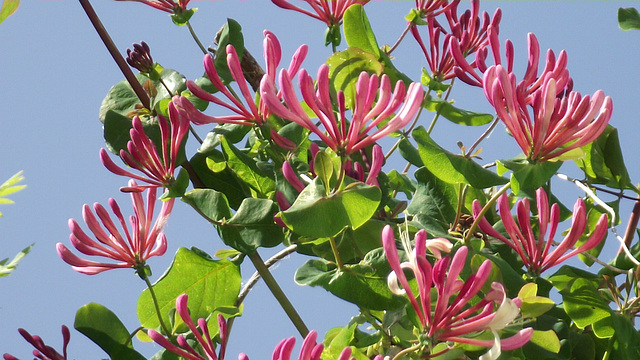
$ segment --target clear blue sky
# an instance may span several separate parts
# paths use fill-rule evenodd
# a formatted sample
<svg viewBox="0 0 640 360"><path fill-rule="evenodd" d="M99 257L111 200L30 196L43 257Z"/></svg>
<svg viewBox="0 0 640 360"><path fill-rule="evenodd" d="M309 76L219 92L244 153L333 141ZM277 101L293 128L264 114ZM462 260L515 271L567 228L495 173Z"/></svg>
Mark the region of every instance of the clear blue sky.
<svg viewBox="0 0 640 360"><path fill-rule="evenodd" d="M123 78L76 1L68 0L24 0L17 12L0 26L0 181L23 169L28 188L12 197L17 203L0 209L6 215L0 219L0 258L11 257L31 243L37 244L12 276L0 280L0 354L7 352L26 360L32 350L16 331L19 326L43 337L46 343L61 349L60 324L72 326L76 309L89 302L98 302L115 311L131 330L138 326L135 314L136 299L145 286L131 270L115 270L91 277L77 273L59 259L54 249L57 242L68 244L68 218L80 218L83 203L105 202L114 196L129 215L128 196L117 192L126 180L107 172L98 160L98 151L103 146L101 126L97 116L100 104L110 87ZM623 32L617 28L616 9L640 4L636 2L486 1L481 6L492 14L496 7L502 7L501 40L509 38L515 43L517 68L526 65L526 32L536 33L542 49L567 50L574 89L588 95L601 88L614 100L614 113L610 123L619 129L627 166L634 181L639 181L638 128L640 117L639 84L640 32ZM279 9L266 0L191 1L190 6L200 8L191 21L204 42L209 43L228 16L242 24L246 46L261 61L262 29L270 29L282 40L284 60L303 42L312 47L305 66L312 74L331 51L322 45L324 25L300 14ZM202 55L185 29L174 26L167 14L136 3L97 0L92 3L122 53L134 42L145 41L150 45L154 60L193 79L202 75ZM246 299L243 317L234 324L228 359L243 351L253 359L267 359L279 340L297 334L262 283ZM301 255L286 260L273 271L309 326L323 334L328 328L345 325L357 311L354 306L339 301L321 289L302 287L293 284L293 272L305 259ZM212 254L223 246L215 231L179 201L166 230L169 246L166 257L151 260L155 281L164 271L179 246L197 246ZM410 1L373 1L366 8L380 43L393 43L406 25L403 19L414 3ZM424 61L413 40L408 37L396 54L399 68L417 81ZM442 145L455 152L458 138L469 145L483 129L452 128L443 123L436 128L435 136ZM518 151L500 125L485 145L485 161L517 155ZM69 349L71 359L99 359L107 356L82 335L74 331ZM461 86L453 95L460 106L479 111L491 111L480 90ZM571 187L562 187L571 206L580 193ZM159 346L135 344L144 355L151 356ZM243 267L243 279L247 280L254 270L249 266ZM610 235L607 245L612 252L617 248ZM571 172L573 167L565 165L561 170Z"/></svg>

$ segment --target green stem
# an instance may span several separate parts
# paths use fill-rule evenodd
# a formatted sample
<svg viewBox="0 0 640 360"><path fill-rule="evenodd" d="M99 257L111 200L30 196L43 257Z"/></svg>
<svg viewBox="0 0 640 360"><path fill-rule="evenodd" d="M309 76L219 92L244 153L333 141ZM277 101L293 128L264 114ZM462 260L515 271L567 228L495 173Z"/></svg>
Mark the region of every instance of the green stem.
<svg viewBox="0 0 640 360"><path fill-rule="evenodd" d="M146 275L141 275L143 276L140 276L145 282L149 290L155 309L157 315L162 329L163 331L166 335L171 337L171 333L166 325L163 320L157 299L157 298L154 291L153 286Z"/></svg>
<svg viewBox="0 0 640 360"><path fill-rule="evenodd" d="M504 193L511 187L511 183L509 182L502 187L498 192L494 194L481 210L471 226L469 230L463 240L466 245L475 232L477 228L479 223L484 217L488 210L494 206L498 198Z"/></svg>
<svg viewBox="0 0 640 360"><path fill-rule="evenodd" d="M440 111L438 110L427 131L428 134L430 135L436 123L440 116ZM449 88L448 88L444 98L443 101L447 101L452 89L453 85L455 79L453 79L449 85Z"/></svg>
<svg viewBox="0 0 640 360"><path fill-rule="evenodd" d="M286 296L271 273L269 271L262 259L257 252L248 255L248 256L272 293L287 315L302 337L306 337L309 332L307 327L300 316Z"/></svg>
<svg viewBox="0 0 640 360"><path fill-rule="evenodd" d="M330 237L329 240L333 254L334 256L339 269L342 270L344 266L339 254L336 242L334 237Z"/></svg>
<svg viewBox="0 0 640 360"><path fill-rule="evenodd" d="M187 21L186 24L191 34L191 35L203 53L204 54L206 55L208 53L206 49L201 42L193 29L189 21Z"/></svg>
<svg viewBox="0 0 640 360"><path fill-rule="evenodd" d="M462 210L465 202L466 194L469 185L465 184L459 183L458 189L458 193L459 195L455 219L451 227L450 231L455 230L462 214Z"/></svg>

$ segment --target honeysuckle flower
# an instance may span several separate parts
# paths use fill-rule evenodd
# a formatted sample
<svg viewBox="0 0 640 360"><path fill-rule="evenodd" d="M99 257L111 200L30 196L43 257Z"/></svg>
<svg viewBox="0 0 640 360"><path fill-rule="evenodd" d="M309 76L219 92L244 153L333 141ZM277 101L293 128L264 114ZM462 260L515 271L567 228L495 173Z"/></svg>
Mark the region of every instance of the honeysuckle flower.
<svg viewBox="0 0 640 360"><path fill-rule="evenodd" d="M146 183L149 185L122 188L123 191L141 191L149 187L169 187L175 180L176 162L180 148L189 128L189 122L182 116L171 101L168 106L169 116L169 124L161 114L157 116L161 139L161 150L159 151L154 143L146 134L141 121L137 116L133 118L130 133L131 140L127 144L127 151L121 149L120 156L126 165L142 172L145 176L135 174L116 165L110 158L106 150L101 148L100 158L104 166L110 171L115 174L135 179Z"/></svg>
<svg viewBox="0 0 640 360"><path fill-rule="evenodd" d="M415 9L418 11L421 18L428 18L436 16L446 11L449 6L457 6L460 0L449 1L445 0L415 0Z"/></svg>
<svg viewBox="0 0 640 360"><path fill-rule="evenodd" d="M127 56L126 60L129 65L134 68L143 73L148 73L152 71L154 66L154 62L151 56L149 46L143 41L139 44L132 44L133 50L127 48Z"/></svg>
<svg viewBox="0 0 640 360"><path fill-rule="evenodd" d="M217 318L219 328L221 343L220 350L216 353L216 344L213 343L211 334L208 327L206 319L202 318L197 320L197 328L190 316L187 304L189 295L183 294L176 299L176 311L190 330L195 339L202 349L206 357L194 349L187 341L183 335L178 335L176 339L177 345L173 344L161 334L150 328L147 333L151 339L167 350L186 359L193 360L223 360L225 357L227 333L227 323L223 316L219 314Z"/></svg>
<svg viewBox="0 0 640 360"><path fill-rule="evenodd" d="M136 192L131 192L134 214L129 219L130 230L115 199L109 199L109 205L115 217L115 223L106 209L98 203L94 204L93 209L95 216L88 204L83 205L83 218L89 229L97 241L86 234L74 219L69 219L69 227L71 231L70 240L73 246L84 255L103 257L117 262L101 262L79 258L60 242L56 246L58 255L76 271L84 274L93 275L108 270L118 268L134 268L142 277L147 258L155 256L161 256L166 252L167 246L166 238L162 230L172 210L175 198L162 203L162 208L154 223L153 218L156 201L157 188L148 188L146 209L142 193ZM138 185L131 179L128 186L133 187ZM118 229L116 223L120 224L122 231Z"/></svg>
<svg viewBox="0 0 640 360"><path fill-rule="evenodd" d="M458 16L458 2L444 3L448 6L442 5L447 20L448 30L431 15L427 20L429 40L429 50L425 45L419 33L419 27L414 24L410 29L411 33L418 43L425 56L433 78L439 81L447 80L455 77L454 68L456 64L452 53L449 49L450 42L455 40L458 51L466 56L474 53L479 49L487 45L488 41L487 29L490 25L497 30L501 19L501 10L497 9L494 15L491 19L487 12L482 12L482 19L479 14L479 0L474 0L471 9L465 11L462 15Z"/></svg>
<svg viewBox="0 0 640 360"><path fill-rule="evenodd" d="M317 79L317 92L314 86L314 81L304 68L298 73L299 87L304 101L318 118L325 131L320 130L307 114L301 105L294 88L290 74L287 70L281 70L278 80L284 102L282 103L273 83L265 77L261 82L261 96L273 114L296 123L316 134L326 145L340 155L348 155L373 144L389 134L402 128L412 120L421 106L423 95L423 89L419 83L412 83L406 92L403 81L398 81L392 94L391 82L386 74L381 77L362 72L357 82L351 120L346 119L346 102L344 92L339 90L337 95L338 109L338 118L334 112L330 95L329 68L324 63L319 69ZM385 125L377 126L390 117Z"/></svg>
<svg viewBox="0 0 640 360"><path fill-rule="evenodd" d="M525 198L516 203L517 223L512 217L507 194L502 195L498 200L498 207L501 218L509 239L494 229L484 217L479 223L479 228L488 235L493 237L505 243L517 253L530 274L537 275L571 257L594 248L603 240L607 232L608 222L606 214L602 214L588 239L575 249L574 247L586 229L587 223L586 207L583 199L578 199L574 205L571 228L563 240L552 249L554 245L554 238L560 219L560 210L558 204L553 204L550 208L546 192L541 188L536 191L536 200L538 212L538 231L537 238L534 233L531 222L529 199ZM473 204L474 217L477 218L482 206L476 199Z"/></svg>
<svg viewBox="0 0 640 360"><path fill-rule="evenodd" d="M524 329L506 339L500 339L497 331L502 329L512 322L519 313L518 303L511 300L507 301L504 289L499 283L493 283L490 292L483 296L479 292L488 280L491 270L490 260L485 260L474 274L465 280L458 279L460 274L465 265L468 251L465 246L458 249L451 260L447 257L437 259L433 267L426 257L426 250L429 246L426 237L426 233L422 230L416 234L415 247L410 256L410 262L400 263L393 229L387 225L382 232L383 247L392 271L388 278L390 290L398 295L406 294L419 319L422 333L425 337L427 346L431 347L441 342L456 342L491 347L489 353L483 355L482 359L495 359L500 355L501 349L513 349L524 345L531 337L534 331L530 328ZM414 296L403 270L411 270L414 274L418 289L419 297ZM473 337L485 331L490 331L495 337L494 341L478 340ZM432 288L436 290L437 297L432 304ZM471 305L470 301L477 296L481 297Z"/></svg>
<svg viewBox="0 0 640 360"><path fill-rule="evenodd" d="M116 0L119 1L132 1L139 2L160 10L173 14L178 14L187 11L187 6L190 0L176 0L178 1L170 0Z"/></svg>
<svg viewBox="0 0 640 360"><path fill-rule="evenodd" d="M184 97L178 100L179 105L191 122L197 125L213 123L228 123L244 125L261 125L266 122L271 113L261 98L257 106L255 100L255 94L249 89L236 49L229 44L226 48L227 58L227 64L234 80L237 84L241 94L240 98L236 97L224 84L215 67L212 56L208 53L204 58L204 66L207 76L213 85L228 100L225 101L214 95L207 92L190 80L186 84L188 89L197 97L203 100L211 102L230 110L235 115L213 116L205 115L195 108L193 104ZM281 60L281 49L279 41L274 34L265 29L264 34L265 38L263 42L266 70L265 77L275 80L276 70ZM297 72L309 49L306 45L301 45L293 55L288 69L293 72Z"/></svg>
<svg viewBox="0 0 640 360"><path fill-rule="evenodd" d="M53 347L47 346L41 338L36 335L32 335L24 329L21 328L17 330L27 342L34 346L33 355L35 357L42 360L67 360L67 347L70 341L70 332L67 326L62 325L63 345L62 354L58 353ZM19 360L19 359L9 354L5 353L3 356L4 360Z"/></svg>
<svg viewBox="0 0 640 360"><path fill-rule="evenodd" d="M613 110L612 100L600 89L591 96L582 96L577 91L558 97L563 91L554 74L548 73L535 92L529 94L530 86L538 86L534 84L528 85L533 78L526 75L524 80L516 85L516 77L501 65L488 67L484 74L483 87L486 97L496 110L498 116L503 122L528 159L532 161L547 161L593 142L605 130ZM534 114L531 118L529 106Z"/></svg>
<svg viewBox="0 0 640 360"><path fill-rule="evenodd" d="M341 24L345 12L352 4L359 4L363 5L367 4L370 0L303 0L312 7L312 11L309 11L294 5L292 5L290 0L271 0L276 5L284 9L293 10L324 22L329 27Z"/></svg>
<svg viewBox="0 0 640 360"><path fill-rule="evenodd" d="M507 39L505 43L505 56L506 64L503 63L498 36L499 29L492 24L487 29L488 43L477 50L475 60L471 62L465 59L469 54L465 53L464 48L460 42L453 37L450 44L450 51L456 62L455 73L459 79L473 86L483 87L483 75L488 69L486 61L490 47L495 66L500 65L506 68L509 73L513 73L514 51L513 43ZM528 44L528 61L524 77L518 84L518 88L522 91L529 102L531 101L531 95L540 88L547 77L551 76L556 82L557 95L571 90L572 83L567 66L568 61L566 51L562 50L557 58L554 52L550 48L547 52L544 69L538 75L538 69L540 57L540 49L537 37L530 32L527 36Z"/></svg>

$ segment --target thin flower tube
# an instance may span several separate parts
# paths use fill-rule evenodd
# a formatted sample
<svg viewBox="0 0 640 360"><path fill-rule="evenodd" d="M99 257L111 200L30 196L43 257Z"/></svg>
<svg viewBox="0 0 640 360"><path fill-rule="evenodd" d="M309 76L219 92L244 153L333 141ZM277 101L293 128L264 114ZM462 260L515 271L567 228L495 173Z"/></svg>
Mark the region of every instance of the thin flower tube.
<svg viewBox="0 0 640 360"><path fill-rule="evenodd" d="M132 121L133 128L129 131L131 139L127 144L127 151L121 149L120 156L126 165L143 173L144 176L133 173L118 166L111 160L106 149L100 149L100 158L104 166L114 174L129 177L146 183L149 185L122 188L123 191L142 191L146 188L153 187L169 187L175 180L176 163L180 149L189 129L189 122L180 115L173 102L170 102L168 107L169 115L169 122L161 115L157 115L161 138L161 147L159 151L156 145L147 135L140 119L136 116Z"/></svg>
<svg viewBox="0 0 640 360"><path fill-rule="evenodd" d="M219 350L216 354L216 344L213 343L211 334L208 327L206 319L202 318L197 320L197 327L189 315L188 302L188 295L182 293L176 300L176 311L188 327L205 356L189 344L183 335L178 335L176 340L177 346L171 342L161 334L151 328L147 332L148 336L155 342L169 351L182 357L189 360L223 360L225 357L227 338L228 333L226 319L219 313L217 319L220 332L221 345Z"/></svg>
<svg viewBox="0 0 640 360"><path fill-rule="evenodd" d="M363 5L367 4L370 0L305 0L305 2L310 5L313 11L306 10L300 7L291 4L289 0L272 0L272 3L281 8L296 11L324 22L329 27L341 24L345 12L352 4L359 4Z"/></svg>
<svg viewBox="0 0 640 360"><path fill-rule="evenodd" d="M93 212L88 204L83 206L83 219L96 240L86 234L74 219L69 219L69 227L71 231L70 240L73 246L84 255L106 258L117 262L102 262L79 258L62 243L56 245L58 255L76 271L88 275L92 275L116 268L133 268L138 272L143 271L147 261L150 257L163 255L167 249L167 243L166 238L162 230L172 210L175 198L162 203L162 207L157 219L153 222L157 191L156 187L147 190L146 208L142 193L136 192L131 192L134 214L129 217L130 230L115 199L109 199L109 205L115 217L115 222L106 209L98 203L93 204ZM138 185L131 179L128 186L133 187ZM122 231L117 228L116 223L120 224Z"/></svg>
<svg viewBox="0 0 640 360"><path fill-rule="evenodd" d="M588 239L578 247L574 248L580 238L584 234L587 224L586 205L582 199L578 199L573 209L572 224L570 230L562 241L552 249L556 232L560 219L560 210L558 204L553 204L550 208L546 192L541 188L536 191L536 200L538 212L538 235L534 234L531 222L529 199L525 198L516 203L517 222L512 218L508 197L505 193L498 200L498 207L500 215L509 238L507 238L493 228L485 218L480 219L479 228L485 233L505 243L516 252L531 275L537 276L548 269L563 262L571 257L594 248L604 239L608 226L607 214L602 214ZM477 218L482 207L476 199L473 204L474 217Z"/></svg>
<svg viewBox="0 0 640 360"><path fill-rule="evenodd" d="M70 341L70 332L68 327L62 324L63 345L62 354L58 353L53 347L46 345L40 336L30 334L27 330L21 328L17 330L27 342L34 346L33 355L35 357L42 360L67 360L67 347ZM4 360L19 360L19 359L9 354L5 353L3 356Z"/></svg>
<svg viewBox="0 0 640 360"><path fill-rule="evenodd" d="M487 31L490 25L497 30L501 19L501 9L496 10L495 14L490 18L488 13L483 12L481 17L479 13L479 0L471 2L471 9L467 10L458 17L458 2L453 2L443 8L448 26L448 31L433 15L427 18L429 41L429 47L425 46L419 32L419 27L413 24L410 30L423 52L425 56L433 78L439 81L448 80L456 77L454 70L456 63L453 55L449 48L451 41L455 40L459 51L466 57L474 53L488 44L488 38Z"/></svg>
<svg viewBox="0 0 640 360"><path fill-rule="evenodd" d="M159 10L167 12L173 14L179 14L187 10L187 6L190 0L177 0L177 2L173 0L115 0L118 1L133 1L142 3L152 7Z"/></svg>
<svg viewBox="0 0 640 360"><path fill-rule="evenodd" d="M317 117L325 130L324 132L314 123L301 106L288 71L282 69L278 78L284 104L280 100L274 84L265 77L261 82L261 96L273 114L296 123L314 133L329 147L340 155L348 155L375 143L380 139L402 128L412 120L420 108L424 92L419 83L412 83L406 92L403 81L397 82L392 93L390 79L385 74L381 77L362 72L357 81L351 120L346 119L346 104L344 92L338 90L338 117L334 112L330 95L329 70L328 65L324 64L319 67L316 91L312 77L304 69L300 70L298 77L300 91L305 102ZM390 117L389 122L379 127L380 123Z"/></svg>
<svg viewBox="0 0 640 360"><path fill-rule="evenodd" d="M437 344L443 342L463 343L489 347L489 352L480 358L484 360L496 359L503 350L511 350L522 346L529 341L533 333L533 328L527 328L506 339L500 339L498 332L513 322L519 313L519 301L507 299L503 286L498 283L493 283L490 292L483 296L480 291L488 280L491 270L490 260L485 260L476 272L464 281L458 278L466 263L468 249L464 246L458 249L451 259L447 257L437 259L433 267L426 257L426 249L434 246L426 237L426 233L422 230L415 235L415 247L411 254L409 262L400 263L392 228L388 225L383 229L382 236L383 247L392 271L388 279L390 290L398 295L406 294L420 321L421 331L425 336L425 345L429 351ZM413 294L403 270L411 270L414 274L418 289L419 297ZM476 339L477 335L488 330L495 336L493 341ZM482 298L471 306L470 301L476 296ZM432 299L432 288L436 289L437 299Z"/></svg>
<svg viewBox="0 0 640 360"><path fill-rule="evenodd" d="M227 58L227 64L234 80L238 86L241 96L237 97L225 85L216 70L212 55L208 54L204 56L204 66L207 76L213 85L227 100L223 100L218 96L211 94L204 90L193 81L187 80L187 88L192 92L194 96L222 107L234 113L234 115L212 116L201 113L186 97L179 98L178 102L181 109L194 124L199 125L214 123L227 123L243 125L264 125L271 113L261 98L256 106L255 99L255 94L249 89L236 49L230 44L226 48ZM276 70L281 60L281 47L277 38L272 32L265 30L263 43L266 68L266 77L275 79ZM297 72L306 56L309 48L305 45L301 45L294 54L288 69L292 72Z"/></svg>
<svg viewBox="0 0 640 360"><path fill-rule="evenodd" d="M600 89L591 96L582 96L576 91L557 97L563 91L558 89L558 82L552 73L548 73L538 89L532 93L528 93L528 79L516 84L515 76L500 65L489 67L483 77L483 87L486 97L496 110L498 116L503 122L529 160L534 161L548 161L593 142L605 130L613 111L612 100ZM533 118L530 114L529 106L532 110Z"/></svg>

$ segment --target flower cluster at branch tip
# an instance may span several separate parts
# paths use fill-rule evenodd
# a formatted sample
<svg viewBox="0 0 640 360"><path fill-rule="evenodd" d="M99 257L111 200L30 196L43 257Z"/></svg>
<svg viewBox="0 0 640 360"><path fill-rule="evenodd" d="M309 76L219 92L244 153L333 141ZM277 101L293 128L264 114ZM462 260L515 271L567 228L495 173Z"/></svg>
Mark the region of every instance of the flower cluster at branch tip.
<svg viewBox="0 0 640 360"><path fill-rule="evenodd" d="M513 322L519 313L520 301L508 299L502 285L494 282L491 286L491 291L483 296L479 292L488 280L491 270L491 264L488 259L465 281L458 278L465 266L468 250L465 246L458 249L451 260L447 257L440 258L440 251L449 251L451 244L445 246L448 241L443 239L427 240L425 230L420 230L415 237L415 248L409 252L410 261L401 263L397 251L395 238L392 227L388 225L382 231L383 247L392 271L388 278L390 290L398 295L406 294L419 319L425 339L425 344L429 349L441 342L451 342L469 344L492 348L486 354L480 357L483 360L496 359L502 351L519 348L529 341L533 333L533 328L523 329L507 339L500 339L498 332ZM415 277L420 297L414 296L403 270L411 270ZM494 337L494 341L477 339L476 336L486 331L490 331ZM428 247L438 258L433 266L427 259L426 253ZM432 305L432 287L438 295ZM404 247L410 246L408 239L403 239ZM470 301L477 296L481 297L479 301Z"/></svg>
<svg viewBox="0 0 640 360"><path fill-rule="evenodd" d="M357 81L351 120L346 119L347 106L344 91L337 91L338 118L334 112L330 93L329 74L329 67L324 63L319 69L317 79L317 91L313 79L303 68L298 75L300 91L305 102L322 124L326 132L320 130L306 113L296 94L290 73L282 69L278 78L279 84L285 104L282 104L275 88L275 84L265 76L261 82L261 96L273 114L296 123L317 135L329 147L340 155L348 155L373 144L382 138L402 128L412 120L420 108L424 93L420 83L412 83L406 91L404 83L398 80L392 93L391 81L387 75L378 76L362 72ZM388 119L387 124L381 123Z"/></svg>
<svg viewBox="0 0 640 360"><path fill-rule="evenodd" d="M196 326L190 316L187 304L189 297L185 294L181 294L176 300L176 311L190 330L195 339L202 349L206 356L205 358L189 344L183 335L179 335L176 340L178 344L178 347L172 343L161 334L150 328L147 333L151 339L169 351L182 357L189 360L223 360L225 357L227 334L227 325L226 321L222 315L218 314L217 319L219 328L221 347L216 355L216 344L213 343L212 338L206 319L202 318L197 320L198 328Z"/></svg>
<svg viewBox="0 0 640 360"><path fill-rule="evenodd" d="M304 9L291 4L289 0L270 0L276 5L284 9L293 10L324 22L329 27L341 24L345 12L351 5L358 4L365 5L371 0L305 0L312 8L313 12Z"/></svg>
<svg viewBox="0 0 640 360"><path fill-rule="evenodd" d="M538 235L536 240L531 224L529 199L525 198L516 203L517 222L513 219L509 206L509 200L506 194L502 195L498 200L498 206L501 218L509 239L494 229L484 217L479 223L479 228L487 234L505 243L517 253L530 274L537 275L573 256L595 248L605 237L608 225L607 214L602 214L588 239L574 250L574 247L585 231L587 224L586 206L582 199L578 199L574 206L571 227L565 238L551 251L555 235L560 219L560 210L558 204L553 204L550 209L546 192L541 188L536 191L536 200L538 212ZM474 217L477 218L482 206L476 199L473 204Z"/></svg>
<svg viewBox="0 0 640 360"><path fill-rule="evenodd" d="M21 328L17 330L27 342L34 346L33 355L35 358L43 360L67 360L67 349L70 339L70 332L67 326L63 325L62 324L63 346L62 354L58 353L55 349L50 346L47 346L41 338L36 335L32 335L24 329ZM5 353L3 356L4 360L19 360L19 359L9 354Z"/></svg>
<svg viewBox="0 0 640 360"><path fill-rule="evenodd" d="M115 174L135 179L150 184L144 186L126 187L122 188L123 191L141 191L149 187L169 187L175 180L176 162L180 148L189 128L189 122L179 112L172 101L168 105L169 124L163 115L157 115L160 131L161 149L160 154L156 145L148 136L139 117L133 117L130 133L131 140L127 143L127 151L120 149L120 156L127 165L142 172L146 176L140 176L117 166L110 158L106 150L101 148L100 158L104 166L110 171Z"/></svg>
<svg viewBox="0 0 640 360"><path fill-rule="evenodd" d="M177 99L179 105L190 121L197 125L213 123L228 123L246 125L261 125L266 122L271 113L261 98L257 107L255 103L255 95L250 91L236 50L232 45L227 45L226 50L228 67L232 76L239 88L242 96L238 98L225 86L216 69L212 56L208 53L204 58L204 66L207 76L215 88L227 98L228 102L223 101L218 97L205 91L191 80L187 80L187 87L197 98L219 105L231 111L236 115L216 116L209 116L202 113L185 97ZM267 71L265 75L270 78L275 78L276 70L281 60L281 48L277 37L272 33L265 30L264 34L265 38L263 43L264 49L264 55ZM302 45L295 51L289 66L289 71L297 72L309 49L306 45ZM246 105L241 100L245 101Z"/></svg>
<svg viewBox="0 0 640 360"><path fill-rule="evenodd" d="M160 256L164 254L167 248L166 238L162 230L172 210L175 198L162 203L162 207L154 224L153 217L156 200L157 188L148 188L147 193L147 199L146 210L142 193L136 192L131 192L134 214L129 219L131 230L127 227L126 222L117 203L114 199L109 199L109 205L123 231L120 232L106 209L97 202L93 207L96 215L92 212L90 207L85 204L83 208L83 219L97 240L96 241L86 234L74 219L69 219L69 227L71 231L70 240L73 246L84 255L103 257L117 261L116 263L99 262L80 258L74 254L61 242L56 245L58 255L76 271L90 275L117 268L134 268L141 276L147 259L153 256ZM133 187L138 185L131 179L128 186Z"/></svg>
<svg viewBox="0 0 640 360"><path fill-rule="evenodd" d="M483 87L487 98L494 107L497 113L528 159L532 161L548 161L593 142L605 130L613 111L612 100L600 89L591 96L582 96L577 92L563 93L561 82L567 79L556 79L552 73L548 73L541 82L539 80L527 86L531 79L525 76L525 80L516 85L515 76L500 65L494 65L486 70L483 80ZM536 90L529 94L530 86L537 86ZM533 112L533 119L528 111L530 106Z"/></svg>
<svg viewBox="0 0 640 360"><path fill-rule="evenodd" d="M132 1L139 2L160 10L173 14L179 14L187 10L187 6L190 0L177 0L177 2L173 0L116 0L119 1Z"/></svg>
<svg viewBox="0 0 640 360"><path fill-rule="evenodd" d="M139 44L132 44L133 50L127 48L127 56L126 60L129 65L142 73L149 73L153 70L154 62L151 56L149 46L143 41Z"/></svg>
<svg viewBox="0 0 640 360"><path fill-rule="evenodd" d="M482 19L479 14L479 0L471 2L471 8L458 17L458 7L459 1L454 1L450 3L441 1L422 3L417 2L417 10L425 13L429 37L429 50L425 45L420 35L418 26L413 23L410 29L411 33L418 43L426 58L433 78L440 81L450 79L455 77L454 69L456 64L453 54L449 49L451 43L455 42L458 51L466 57L474 53L488 44L487 31L490 25L497 31L501 17L501 12L498 8L491 19L486 11L482 13ZM449 30L437 21L435 15L443 11L446 18ZM440 41L442 35L444 38Z"/></svg>

